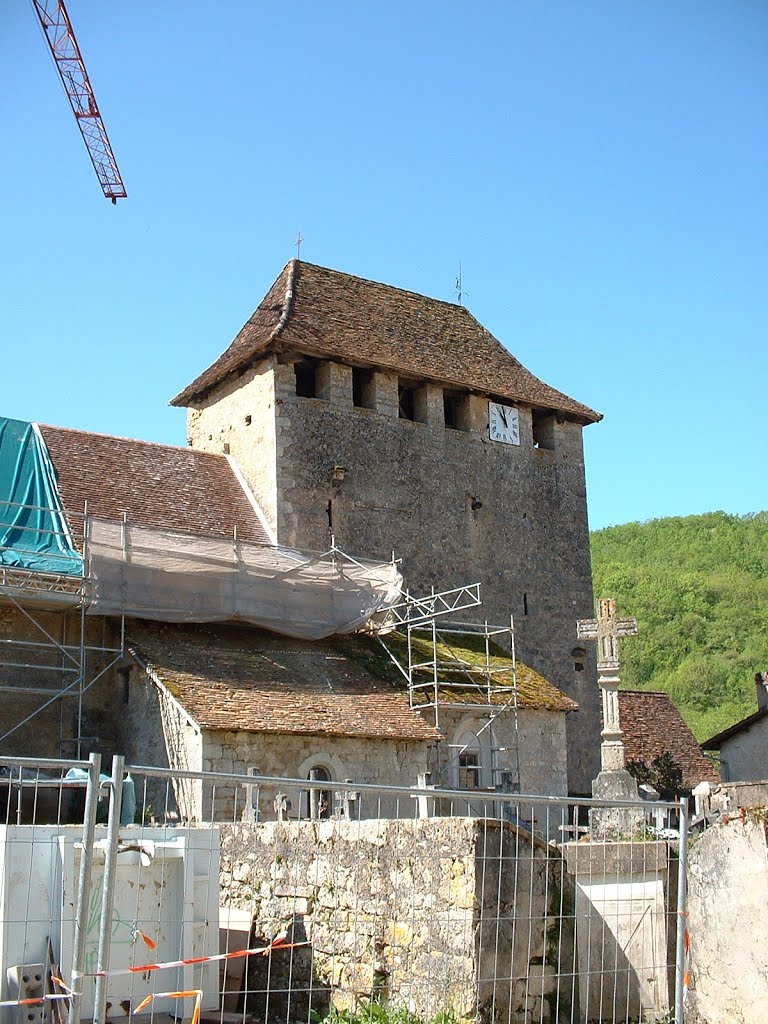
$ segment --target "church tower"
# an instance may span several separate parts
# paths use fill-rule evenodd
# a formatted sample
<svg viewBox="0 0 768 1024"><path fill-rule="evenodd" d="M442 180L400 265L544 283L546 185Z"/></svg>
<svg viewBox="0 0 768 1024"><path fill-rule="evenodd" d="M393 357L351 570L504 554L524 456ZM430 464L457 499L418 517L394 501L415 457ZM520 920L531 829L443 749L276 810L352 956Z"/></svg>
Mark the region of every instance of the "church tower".
<svg viewBox="0 0 768 1024"><path fill-rule="evenodd" d="M326 551L332 535L343 550L364 558L400 557L407 587L416 594L480 581L483 619L503 626L514 615L517 655L580 704L568 717L569 791L588 795L599 766L600 719L594 660L578 646L575 621L593 614L582 430L601 415L534 377L463 307L292 259L227 350L170 403L188 409L188 441L193 448L229 454L260 504L275 543L307 550Z"/></svg>

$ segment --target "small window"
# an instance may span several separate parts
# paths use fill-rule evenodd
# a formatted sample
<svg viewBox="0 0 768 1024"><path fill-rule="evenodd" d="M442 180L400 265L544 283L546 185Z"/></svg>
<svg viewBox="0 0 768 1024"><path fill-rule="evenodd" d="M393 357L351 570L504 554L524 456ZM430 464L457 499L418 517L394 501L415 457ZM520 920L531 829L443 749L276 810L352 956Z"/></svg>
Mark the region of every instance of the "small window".
<svg viewBox="0 0 768 1024"><path fill-rule="evenodd" d="M459 754L458 761L458 789L480 789L480 768L478 751L465 751Z"/></svg>
<svg viewBox="0 0 768 1024"><path fill-rule="evenodd" d="M451 394L444 393L444 419L446 428L458 429L459 425L459 396Z"/></svg>
<svg viewBox="0 0 768 1024"><path fill-rule="evenodd" d="M399 417L411 421L415 421L415 394L416 388L413 386L405 385L401 383L398 388L399 412Z"/></svg>
<svg viewBox="0 0 768 1024"><path fill-rule="evenodd" d="M311 398L318 397L318 384L317 373L319 361L314 359L306 358L294 363L294 370L296 381L296 395L300 397L307 397Z"/></svg>
<svg viewBox="0 0 768 1024"><path fill-rule="evenodd" d="M444 422L446 428L465 431L469 430L469 393L443 391Z"/></svg>
<svg viewBox="0 0 768 1024"><path fill-rule="evenodd" d="M548 450L555 450L555 416L547 411L538 410L534 410L532 416L533 443L536 448Z"/></svg>
<svg viewBox="0 0 768 1024"><path fill-rule="evenodd" d="M375 407L373 382L374 375L372 371L357 367L352 367L352 376L353 406L360 408L366 408L371 409Z"/></svg>
<svg viewBox="0 0 768 1024"><path fill-rule="evenodd" d="M330 789L313 789L308 792L308 803L309 817L315 820L320 819L327 819L331 817L332 801L333 794ZM310 781L319 782L331 782L330 772L323 766L319 765L311 768L307 776Z"/></svg>
<svg viewBox="0 0 768 1024"><path fill-rule="evenodd" d="M586 650L579 647L577 647L572 650L572 654L575 672L584 672L586 665Z"/></svg>

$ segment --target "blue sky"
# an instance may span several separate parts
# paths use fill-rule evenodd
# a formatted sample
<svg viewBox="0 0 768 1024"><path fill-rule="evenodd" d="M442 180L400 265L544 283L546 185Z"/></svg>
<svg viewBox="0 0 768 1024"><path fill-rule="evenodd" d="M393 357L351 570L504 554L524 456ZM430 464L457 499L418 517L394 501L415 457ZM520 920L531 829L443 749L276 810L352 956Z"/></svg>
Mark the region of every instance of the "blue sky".
<svg viewBox="0 0 768 1024"><path fill-rule="evenodd" d="M300 227L303 259L450 300L461 260L467 307L534 373L606 415L585 432L591 526L722 509L739 515L765 509L768 225L768 7L763 0L452 2L176 2L68 0L68 8L129 194L114 208L102 195L29 3L5 3L0 13L5 147L1 167L3 257L0 285L5 415L183 445L184 414L166 403L225 348L290 257Z"/></svg>

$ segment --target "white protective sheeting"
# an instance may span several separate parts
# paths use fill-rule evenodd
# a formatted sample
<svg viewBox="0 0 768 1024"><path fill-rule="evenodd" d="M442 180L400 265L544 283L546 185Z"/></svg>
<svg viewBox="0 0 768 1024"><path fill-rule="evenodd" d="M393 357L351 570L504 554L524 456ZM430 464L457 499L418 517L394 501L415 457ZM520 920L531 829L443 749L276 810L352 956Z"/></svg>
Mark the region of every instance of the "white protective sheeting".
<svg viewBox="0 0 768 1024"><path fill-rule="evenodd" d="M317 557L289 549L227 539L192 536L91 517L89 529L87 567L92 589L89 614L121 614L146 619L175 622L242 621L296 638L316 639L357 630L373 617L380 617L401 598L402 578L395 564L354 560L337 550Z"/></svg>

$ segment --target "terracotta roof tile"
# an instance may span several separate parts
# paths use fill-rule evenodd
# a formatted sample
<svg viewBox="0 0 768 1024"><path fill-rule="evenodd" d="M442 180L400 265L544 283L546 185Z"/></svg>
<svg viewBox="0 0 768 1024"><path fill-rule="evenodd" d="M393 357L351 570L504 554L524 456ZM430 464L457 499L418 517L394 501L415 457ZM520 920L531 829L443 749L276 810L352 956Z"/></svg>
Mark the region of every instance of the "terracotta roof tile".
<svg viewBox="0 0 768 1024"><path fill-rule="evenodd" d="M710 760L703 754L699 745L677 709L667 694L663 692L618 690L620 723L624 736L626 761L641 760L648 764L656 757L668 751L683 771L683 785L690 790L702 781L720 781L718 772Z"/></svg>
<svg viewBox="0 0 768 1024"><path fill-rule="evenodd" d="M121 518L124 511L132 521L140 525L203 535L232 535L235 525L241 539L265 544L269 540L255 511L225 456L183 448L50 426L41 426L41 431L56 470L63 503L76 542L82 529L82 514L86 500L90 514L111 519Z"/></svg>
<svg viewBox="0 0 768 1024"><path fill-rule="evenodd" d="M427 741L438 737L435 730L411 709L405 690L368 672L356 638L337 638L321 641L300 641L245 627L159 625L136 621L127 623L127 647L142 666L152 671L200 726L215 730L369 737L382 739Z"/></svg>
<svg viewBox="0 0 768 1024"><path fill-rule="evenodd" d="M599 420L602 415L545 384L528 370L463 307L325 268L293 260L285 267L256 311L221 357L170 402L183 407L206 394L218 383L271 350L304 353L383 369L463 387L564 413L586 423Z"/></svg>

